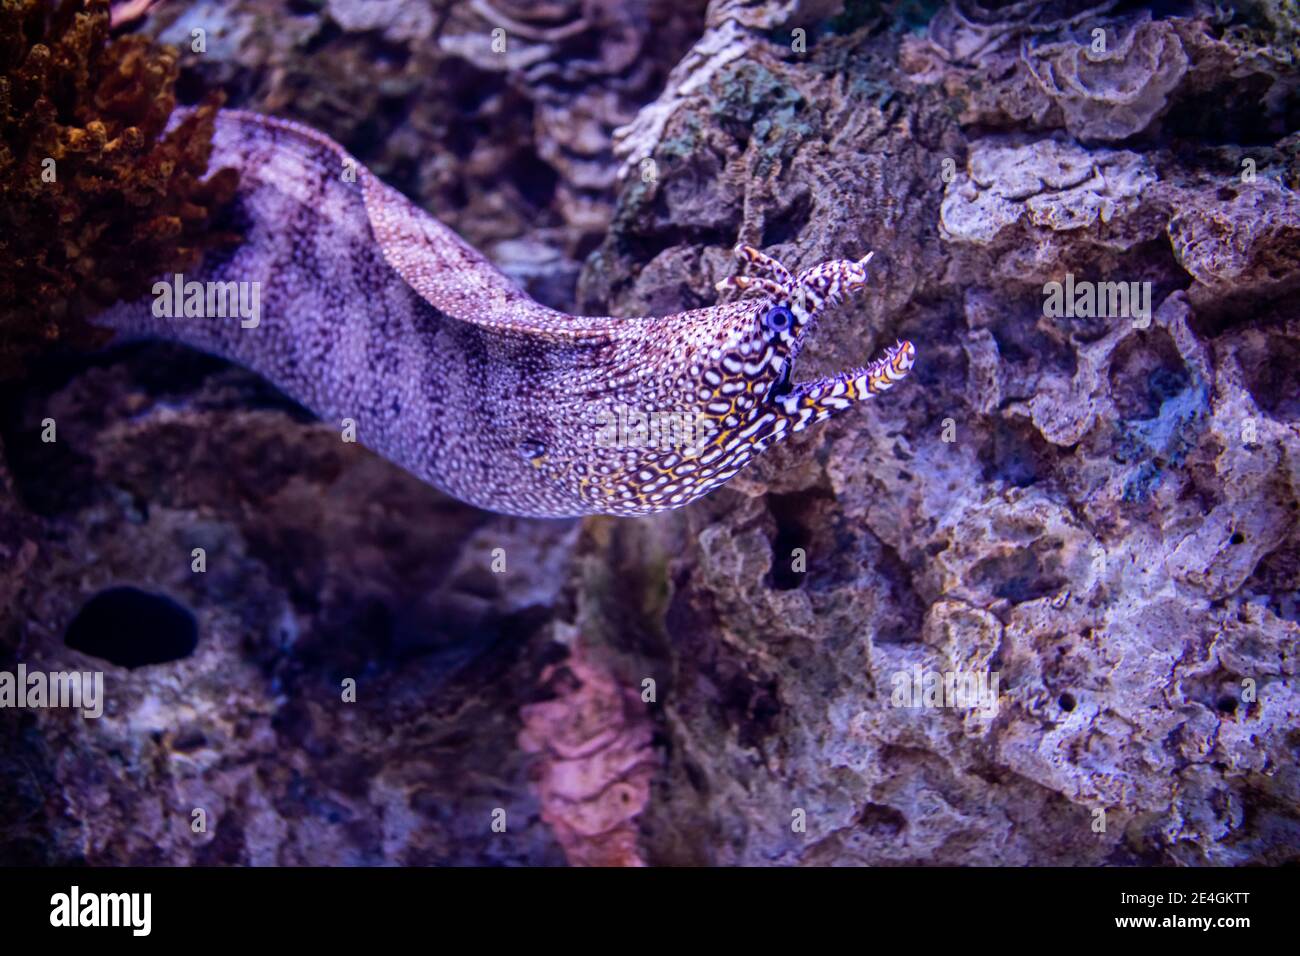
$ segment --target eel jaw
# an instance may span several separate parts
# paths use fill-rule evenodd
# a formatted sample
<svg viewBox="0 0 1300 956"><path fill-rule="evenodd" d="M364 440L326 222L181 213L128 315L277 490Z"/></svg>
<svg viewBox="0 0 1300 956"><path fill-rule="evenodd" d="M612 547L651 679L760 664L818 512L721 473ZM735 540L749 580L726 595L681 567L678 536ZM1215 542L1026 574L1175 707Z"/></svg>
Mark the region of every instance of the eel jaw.
<svg viewBox="0 0 1300 956"><path fill-rule="evenodd" d="M797 384L787 393L774 399L791 422L791 431L800 431L862 401L886 391L908 376L914 365L916 354L915 348L910 341L898 341L866 366L841 373L835 376Z"/></svg>
<svg viewBox="0 0 1300 956"><path fill-rule="evenodd" d="M789 341L789 352L778 371L777 380L768 391L766 402L791 392L793 366L824 311L837 305L844 299L866 287L869 281L867 267L874 255L873 251L856 260L831 260L805 270L793 277L777 263L751 247L741 246L736 252L742 260L766 271L771 278L754 280L741 277L719 283L718 288L756 288L773 297L773 304L783 301L788 302L795 319L795 327Z"/></svg>
<svg viewBox="0 0 1300 956"><path fill-rule="evenodd" d="M718 290L760 291L778 302L787 302L795 318L796 326L787 355L765 397L764 404L774 404L789 421L791 430L799 431L857 403L887 390L910 374L917 353L911 341L898 341L865 366L810 382L792 383L793 366L821 312L868 285L867 267L875 252L869 252L858 260L831 260L805 270L795 276L774 259L752 247L743 245L736 247L736 256L759 276L734 276L717 283Z"/></svg>

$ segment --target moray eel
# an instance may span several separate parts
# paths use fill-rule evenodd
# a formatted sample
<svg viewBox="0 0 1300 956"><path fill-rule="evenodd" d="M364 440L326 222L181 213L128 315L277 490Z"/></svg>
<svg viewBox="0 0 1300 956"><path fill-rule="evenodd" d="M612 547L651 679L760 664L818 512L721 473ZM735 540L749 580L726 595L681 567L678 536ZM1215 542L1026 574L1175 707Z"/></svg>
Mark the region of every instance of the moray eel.
<svg viewBox="0 0 1300 956"><path fill-rule="evenodd" d="M154 296L112 307L98 320L126 336L176 340L251 368L325 421L354 423L356 440L450 495L487 510L523 516L642 515L683 506L727 481L775 443L892 386L908 374L916 355L910 342L899 342L867 366L808 383L793 380L794 363L821 310L867 284L866 258L823 263L794 276L771 257L743 245L737 252L750 273L717 284L751 297L663 317L576 317L540 305L456 234L370 173L329 137L299 124L238 111L218 115L210 168L236 167L242 177L233 214L245 238L233 249L208 254L198 272L183 276L185 288L255 287L261 313L255 324L229 316L170 317L157 307L170 282L155 285Z"/></svg>

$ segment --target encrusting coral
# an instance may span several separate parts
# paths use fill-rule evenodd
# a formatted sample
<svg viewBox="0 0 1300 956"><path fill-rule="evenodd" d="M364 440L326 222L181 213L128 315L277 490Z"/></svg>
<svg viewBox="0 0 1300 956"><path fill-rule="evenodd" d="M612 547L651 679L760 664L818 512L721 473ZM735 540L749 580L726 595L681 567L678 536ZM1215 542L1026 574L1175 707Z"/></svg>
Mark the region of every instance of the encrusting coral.
<svg viewBox="0 0 1300 956"><path fill-rule="evenodd" d="M645 866L639 847L637 819L650 799L653 776L661 761L652 743L654 727L638 691L621 683L608 667L596 660L575 639L569 660L545 667L538 682L555 696L522 708L521 749L537 756L533 769L541 805L541 816L551 827L570 864L600 866Z"/></svg>
<svg viewBox="0 0 1300 956"><path fill-rule="evenodd" d="M167 132L178 71L177 51L134 36L111 38L107 0L4 0L0 5L0 377L15 376L28 356L53 343L94 344L106 334L85 324L85 316L118 299L144 293L152 276L196 265L204 248L226 237L208 227L216 211L233 195L238 174L225 169L204 180L218 98L214 96Z"/></svg>

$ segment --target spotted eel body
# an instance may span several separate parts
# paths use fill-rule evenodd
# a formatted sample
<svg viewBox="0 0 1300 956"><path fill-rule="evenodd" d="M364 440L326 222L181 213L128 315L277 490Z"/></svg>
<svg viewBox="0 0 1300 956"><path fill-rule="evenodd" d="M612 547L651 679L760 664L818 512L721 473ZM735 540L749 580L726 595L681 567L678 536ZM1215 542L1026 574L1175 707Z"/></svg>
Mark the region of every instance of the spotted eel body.
<svg viewBox="0 0 1300 956"><path fill-rule="evenodd" d="M210 168L236 167L242 176L234 213L244 238L234 249L209 256L185 281L260 283L261 320L247 329L236 317L166 318L154 315L154 297L117 305L99 320L129 337L157 337L182 342L252 368L327 422L354 421L357 441L453 496L488 510L525 516L640 515L681 506L722 484L774 443L897 383L913 366L914 348L902 341L867 366L808 383L792 382L793 363L820 310L867 284L866 259L827 262L794 276L774 260L746 246L737 251L754 275L723 280L718 287L755 294L750 298L660 318L576 317L539 305L461 238L370 173L328 137L301 125L234 110L218 115Z"/></svg>

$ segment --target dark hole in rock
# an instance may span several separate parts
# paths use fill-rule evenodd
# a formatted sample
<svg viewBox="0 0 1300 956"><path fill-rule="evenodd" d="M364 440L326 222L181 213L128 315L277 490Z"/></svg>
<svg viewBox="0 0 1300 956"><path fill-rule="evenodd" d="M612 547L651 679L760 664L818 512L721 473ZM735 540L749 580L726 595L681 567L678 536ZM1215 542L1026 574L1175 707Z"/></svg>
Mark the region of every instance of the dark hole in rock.
<svg viewBox="0 0 1300 956"><path fill-rule="evenodd" d="M771 583L774 588L780 590L794 590L802 586L807 578L807 558L812 536L809 527L809 497L804 494L771 494L769 498L769 507L776 524L776 531L772 543Z"/></svg>
<svg viewBox="0 0 1300 956"><path fill-rule="evenodd" d="M987 558L977 563L969 574L971 583L991 593L998 598L1005 598L1015 605L1058 593L1068 582L1059 572L1056 559L1050 555L1039 555L1043 544L1039 542L1010 554Z"/></svg>
<svg viewBox="0 0 1300 956"><path fill-rule="evenodd" d="M916 590L912 569L901 559L896 550L878 541L879 554L874 563L887 582L888 602L882 606L881 612L875 622L876 626L875 641L882 644L893 643L906 643L919 640L927 605Z"/></svg>
<svg viewBox="0 0 1300 956"><path fill-rule="evenodd" d="M897 836L907 825L906 817L898 810L892 806L869 803L864 808L856 822L858 826L864 828L873 836L887 838Z"/></svg>
<svg viewBox="0 0 1300 956"><path fill-rule="evenodd" d="M1035 301L1031 313L1017 312L1010 313L994 323L990 328L998 349L999 356L1008 363L1025 365L1042 370L1055 370L1067 378L1073 377L1077 369L1077 354L1072 347L1046 334L1035 324L1042 311L1041 302Z"/></svg>
<svg viewBox="0 0 1300 956"><path fill-rule="evenodd" d="M1002 481L1013 487L1027 487L1039 481L1042 473L1050 469L1049 452L1039 433L1029 425L998 420L987 439L982 443L978 453L984 482Z"/></svg>
<svg viewBox="0 0 1300 956"><path fill-rule="evenodd" d="M1149 13L1154 17L1160 18L1178 15L1184 11L1179 0L1122 0L1111 9L1115 13Z"/></svg>
<svg viewBox="0 0 1300 956"><path fill-rule="evenodd" d="M1147 336L1130 338L1117 348L1110 369L1111 394L1122 417L1129 420L1149 420L1158 416L1165 401L1179 394L1190 385L1190 375L1171 337L1162 329L1150 331Z"/></svg>
<svg viewBox="0 0 1300 956"><path fill-rule="evenodd" d="M551 204L559 183L559 175L550 165L531 155L526 154L519 157L518 163L512 170L512 175L521 195L536 209L545 209Z"/></svg>
<svg viewBox="0 0 1300 956"><path fill-rule="evenodd" d="M1237 701L1231 696L1225 695L1220 697L1217 703L1217 708L1219 712L1226 714L1230 714L1235 712L1237 707Z"/></svg>
<svg viewBox="0 0 1300 956"><path fill-rule="evenodd" d="M1300 623L1300 542L1293 537L1288 542L1266 555L1258 564L1243 588L1244 593L1263 596L1269 609L1280 618L1294 622Z"/></svg>
<svg viewBox="0 0 1300 956"><path fill-rule="evenodd" d="M1268 95L1274 80L1263 74L1236 80L1225 80L1212 88L1197 95L1185 95L1176 99L1162 121L1162 135L1174 140L1193 139L1209 144L1231 144L1239 146L1269 145L1292 130L1295 118L1293 104L1285 101L1278 108L1271 105L1278 99ZM1216 104L1213 109L1206 109L1206 103Z"/></svg>
<svg viewBox="0 0 1300 956"><path fill-rule="evenodd" d="M171 745L174 751L185 753L196 751L204 747L207 743L206 736L201 729L194 727L185 727L174 738Z"/></svg>
<svg viewBox="0 0 1300 956"><path fill-rule="evenodd" d="M1300 341L1277 335L1260 336L1252 335L1242 343L1238 350L1238 360L1242 368L1246 386L1258 406L1275 419L1287 421L1300 421L1300 379L1294 372L1300 364Z"/></svg>
<svg viewBox="0 0 1300 956"><path fill-rule="evenodd" d="M86 603L70 623L65 634L65 644L70 648L119 666L133 668L183 659L191 654L197 645L198 631L196 619L188 609L170 598L131 587L115 587L99 592Z"/></svg>
<svg viewBox="0 0 1300 956"><path fill-rule="evenodd" d="M707 794L710 790L707 776L699 766L688 761L684 761L683 765L687 779L694 790L699 794Z"/></svg>
<svg viewBox="0 0 1300 956"><path fill-rule="evenodd" d="M329 18L325 18L320 29L314 32L313 36L309 38L303 46L303 53L311 54L326 47L344 34L343 28ZM297 5L304 7L310 7L309 0L298 0Z"/></svg>
<svg viewBox="0 0 1300 956"><path fill-rule="evenodd" d="M1181 370L1172 370L1164 368L1158 368L1152 371L1148 379L1148 389L1153 399L1163 405L1164 401L1177 395L1186 388L1189 382L1188 376Z"/></svg>
<svg viewBox="0 0 1300 956"><path fill-rule="evenodd" d="M1076 700L1072 694L1067 692L1060 695L1058 702L1061 709L1067 712L1072 712L1076 706Z"/></svg>
<svg viewBox="0 0 1300 956"><path fill-rule="evenodd" d="M787 207L771 218L765 223L762 242L764 247L774 246L797 239L803 232L811 217L811 199L807 193L802 193Z"/></svg>
<svg viewBox="0 0 1300 956"><path fill-rule="evenodd" d="M1230 539L1230 545L1240 545L1244 543L1245 539L1243 535L1239 532L1234 532Z"/></svg>

